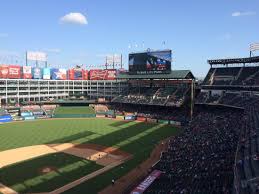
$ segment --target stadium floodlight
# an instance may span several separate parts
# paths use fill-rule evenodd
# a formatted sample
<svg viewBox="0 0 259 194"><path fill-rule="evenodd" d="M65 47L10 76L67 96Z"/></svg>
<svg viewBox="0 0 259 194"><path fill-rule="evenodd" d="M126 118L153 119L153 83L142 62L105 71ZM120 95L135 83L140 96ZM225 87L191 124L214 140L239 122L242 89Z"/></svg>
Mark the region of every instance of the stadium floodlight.
<svg viewBox="0 0 259 194"><path fill-rule="evenodd" d="M252 53L259 50L259 43L253 43L251 44L250 45L250 58L252 55Z"/></svg>

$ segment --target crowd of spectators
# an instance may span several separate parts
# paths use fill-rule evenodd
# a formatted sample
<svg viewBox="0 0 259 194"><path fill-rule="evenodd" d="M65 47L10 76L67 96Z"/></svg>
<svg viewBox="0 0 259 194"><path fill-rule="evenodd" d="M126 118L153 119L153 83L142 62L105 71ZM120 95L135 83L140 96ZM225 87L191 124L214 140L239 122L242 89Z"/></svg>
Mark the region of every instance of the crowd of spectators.
<svg viewBox="0 0 259 194"><path fill-rule="evenodd" d="M258 180L259 174L259 107L258 103L247 106L245 112L244 127L239 139L239 142L236 156L235 175L235 187L238 193L259 193L259 178Z"/></svg>
<svg viewBox="0 0 259 194"><path fill-rule="evenodd" d="M142 104L149 105L170 106L177 106L177 107L181 106L184 102L186 96L190 90L190 87L183 87L182 85L179 87L176 86L172 87L137 87L139 88L134 87L130 88L128 93L123 95L120 95L116 97L111 101L113 102L121 103Z"/></svg>
<svg viewBox="0 0 259 194"><path fill-rule="evenodd" d="M196 99L196 103L209 103L225 105L233 106L243 108L249 104L254 104L259 102L259 96L255 94L248 92L227 92L220 94L211 94L208 92L201 92Z"/></svg>
<svg viewBox="0 0 259 194"><path fill-rule="evenodd" d="M162 107L164 108L153 106L144 105L128 104L119 104L115 103L115 104L109 106L109 109L115 110L116 115L122 115L126 112L130 112L135 114L137 116L148 118L166 120L171 120L180 122L184 125L186 123L190 120L190 114L188 109L184 108L176 108L172 109L171 107Z"/></svg>
<svg viewBox="0 0 259 194"><path fill-rule="evenodd" d="M153 168L163 171L163 175L152 184L145 193L150 194L175 193L203 193L232 193L233 179L234 178L233 169L236 148L237 146L239 134L242 128L243 118L242 112L236 111L215 110L213 111L203 111L197 114L193 121L189 125L184 128L184 132L177 136L172 138L169 143L168 150L161 155L161 160Z"/></svg>

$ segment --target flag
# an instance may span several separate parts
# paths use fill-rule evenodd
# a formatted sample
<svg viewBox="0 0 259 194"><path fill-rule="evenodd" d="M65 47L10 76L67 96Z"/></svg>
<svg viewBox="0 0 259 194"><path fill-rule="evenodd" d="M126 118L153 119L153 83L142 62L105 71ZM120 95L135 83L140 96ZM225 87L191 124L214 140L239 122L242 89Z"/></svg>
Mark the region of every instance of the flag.
<svg viewBox="0 0 259 194"><path fill-rule="evenodd" d="M250 51L254 51L259 50L259 43L252 43L254 44L250 44Z"/></svg>

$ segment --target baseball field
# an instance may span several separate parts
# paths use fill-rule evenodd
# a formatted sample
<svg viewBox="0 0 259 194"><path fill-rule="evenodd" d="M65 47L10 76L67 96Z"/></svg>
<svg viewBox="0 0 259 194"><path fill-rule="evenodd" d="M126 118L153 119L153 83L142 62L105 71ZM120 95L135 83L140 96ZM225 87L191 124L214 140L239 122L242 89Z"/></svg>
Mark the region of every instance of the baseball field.
<svg viewBox="0 0 259 194"><path fill-rule="evenodd" d="M128 122L111 119L93 118L66 118L62 119L35 120L33 121L6 123L0 125L0 183L13 191L19 193L44 193L48 192L57 193L78 194L82 193L93 194L97 193L110 184L112 179L118 179L134 168L149 157L152 150L159 141L179 133L180 129L174 127L169 125L138 122ZM62 114L79 112L69 110L67 107L65 110L59 110ZM4 190L0 190L4 194L9 192ZM80 114L86 113L79 109ZM61 188L66 184L67 188Z"/></svg>

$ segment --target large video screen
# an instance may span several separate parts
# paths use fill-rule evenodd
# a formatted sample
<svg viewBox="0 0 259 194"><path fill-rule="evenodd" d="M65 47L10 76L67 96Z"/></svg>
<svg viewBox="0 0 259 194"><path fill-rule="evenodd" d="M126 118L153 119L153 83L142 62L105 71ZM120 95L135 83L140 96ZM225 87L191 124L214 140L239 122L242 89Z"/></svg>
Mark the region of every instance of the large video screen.
<svg viewBox="0 0 259 194"><path fill-rule="evenodd" d="M133 53L129 54L129 73L132 74L157 74L170 73L171 71L171 50L164 50L162 51L154 51L139 53Z"/></svg>

